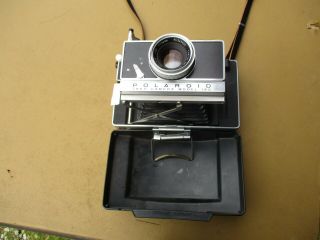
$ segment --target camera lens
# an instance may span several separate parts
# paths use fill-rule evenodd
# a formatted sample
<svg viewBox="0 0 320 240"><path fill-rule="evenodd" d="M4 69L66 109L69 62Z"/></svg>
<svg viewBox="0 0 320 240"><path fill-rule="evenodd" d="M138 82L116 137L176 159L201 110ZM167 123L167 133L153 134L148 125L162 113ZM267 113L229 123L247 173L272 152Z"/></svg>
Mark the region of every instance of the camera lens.
<svg viewBox="0 0 320 240"><path fill-rule="evenodd" d="M157 48L157 46L154 50L154 57L153 55L156 64L165 69L176 69L182 66L186 61L188 57L188 50L185 46L178 42L175 42L171 40L170 42L163 43L162 45Z"/></svg>
<svg viewBox="0 0 320 240"><path fill-rule="evenodd" d="M179 79L184 77L190 73L193 69L195 60L195 53L193 45L186 37L176 34L169 34L159 37L151 46L149 52L149 60L150 66L154 73L161 78L170 80Z"/></svg>
<svg viewBox="0 0 320 240"><path fill-rule="evenodd" d="M182 63L183 55L178 50L172 49L165 54L163 61L163 65L168 69L174 69L180 67Z"/></svg>

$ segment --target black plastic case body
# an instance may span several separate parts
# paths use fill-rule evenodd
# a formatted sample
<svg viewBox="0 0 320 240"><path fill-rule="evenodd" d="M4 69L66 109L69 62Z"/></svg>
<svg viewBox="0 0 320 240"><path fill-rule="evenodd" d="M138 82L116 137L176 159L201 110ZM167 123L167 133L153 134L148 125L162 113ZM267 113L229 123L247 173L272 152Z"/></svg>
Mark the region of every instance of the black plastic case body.
<svg viewBox="0 0 320 240"><path fill-rule="evenodd" d="M214 215L241 215L245 212L244 189L241 142L236 130L240 125L238 73L237 62L233 60L222 63L225 69L226 99L225 104L212 104L214 116L212 121L208 126L187 125L133 125L127 123L128 112L125 105L121 104L114 107L113 124L122 129L113 131L110 141L103 205L106 209L115 210L131 210L136 217L167 218L208 221ZM154 161L154 128L174 128L191 132L191 142L176 140L164 142L157 146L157 151L163 153L177 151L187 151L192 146L192 161L172 157L159 161Z"/></svg>
<svg viewBox="0 0 320 240"><path fill-rule="evenodd" d="M153 161L151 156L152 132L148 130L119 130L112 133L110 144L108 161L106 183L103 204L107 209L122 210L132 210L136 217L145 217L168 218L195 220L208 220L214 215L242 215L244 211L244 197L241 146L240 138L234 131L204 131L198 130L192 131L192 138L194 150L194 159L190 161L179 159L168 159L157 162ZM162 146L166 150L173 149L181 144L177 141L168 146Z"/></svg>

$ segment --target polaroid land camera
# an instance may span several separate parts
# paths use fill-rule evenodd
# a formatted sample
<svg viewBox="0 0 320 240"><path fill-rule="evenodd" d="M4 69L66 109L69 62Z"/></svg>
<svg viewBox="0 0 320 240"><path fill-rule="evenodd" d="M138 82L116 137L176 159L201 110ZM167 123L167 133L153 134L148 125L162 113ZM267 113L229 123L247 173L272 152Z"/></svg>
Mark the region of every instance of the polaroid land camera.
<svg viewBox="0 0 320 240"><path fill-rule="evenodd" d="M132 210L136 217L168 218L198 220L208 220L214 215L242 215L245 209L244 202L244 190L240 138L236 131L240 124L239 111L239 99L237 62L233 60L226 60L224 56L224 42L220 40L189 40L180 34L166 34L153 41L136 40L133 30L129 30L129 40L124 42L122 55L116 57L117 76L112 95L113 115L113 125L121 129L113 131L110 142L106 180L103 204L105 208L117 210Z"/></svg>

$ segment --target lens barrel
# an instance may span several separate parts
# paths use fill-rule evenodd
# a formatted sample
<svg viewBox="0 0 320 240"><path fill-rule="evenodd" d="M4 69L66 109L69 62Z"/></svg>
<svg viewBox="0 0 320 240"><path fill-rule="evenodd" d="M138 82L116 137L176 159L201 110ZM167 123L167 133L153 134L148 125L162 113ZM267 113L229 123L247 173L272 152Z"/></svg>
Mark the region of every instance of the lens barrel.
<svg viewBox="0 0 320 240"><path fill-rule="evenodd" d="M152 70L158 77L169 80L173 80L180 79L188 75L192 71L195 64L195 50L193 45L191 41L187 38L181 35L177 34L166 34L156 39L150 47L148 56L149 58L149 63Z"/></svg>

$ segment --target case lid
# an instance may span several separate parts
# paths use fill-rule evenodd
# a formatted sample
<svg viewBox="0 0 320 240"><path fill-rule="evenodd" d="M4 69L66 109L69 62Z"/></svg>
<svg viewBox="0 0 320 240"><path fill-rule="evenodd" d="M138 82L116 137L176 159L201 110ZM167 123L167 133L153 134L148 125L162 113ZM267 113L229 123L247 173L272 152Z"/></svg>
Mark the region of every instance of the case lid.
<svg viewBox="0 0 320 240"><path fill-rule="evenodd" d="M119 130L112 133L110 144L103 205L108 209L127 210L132 210L137 217L147 217L170 218L200 220L207 220L216 214L241 215L244 211L244 204L243 183L240 138L235 131L211 131L191 130L191 139L181 140L177 139L169 140L154 140L153 131L143 130ZM157 161L155 155L169 156ZM192 158L182 157L184 155Z"/></svg>

